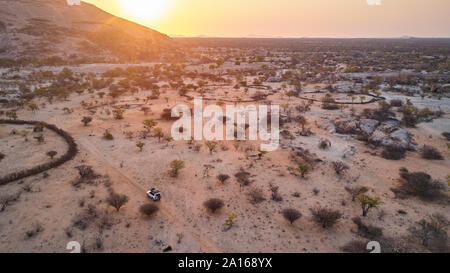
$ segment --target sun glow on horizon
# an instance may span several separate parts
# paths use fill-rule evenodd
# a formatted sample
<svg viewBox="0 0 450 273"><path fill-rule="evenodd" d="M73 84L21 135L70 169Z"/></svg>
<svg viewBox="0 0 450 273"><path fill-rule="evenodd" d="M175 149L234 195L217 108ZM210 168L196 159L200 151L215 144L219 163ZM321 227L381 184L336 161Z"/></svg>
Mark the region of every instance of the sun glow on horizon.
<svg viewBox="0 0 450 273"><path fill-rule="evenodd" d="M124 10L128 15L137 19L144 20L153 20L163 15L163 13L167 10L168 6L168 0L121 0L121 4Z"/></svg>

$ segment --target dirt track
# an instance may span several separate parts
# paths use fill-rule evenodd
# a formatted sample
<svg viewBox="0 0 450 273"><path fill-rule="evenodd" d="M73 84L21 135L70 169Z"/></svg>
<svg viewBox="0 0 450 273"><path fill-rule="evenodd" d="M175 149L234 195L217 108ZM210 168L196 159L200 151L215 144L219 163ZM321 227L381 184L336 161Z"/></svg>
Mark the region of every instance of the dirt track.
<svg viewBox="0 0 450 273"><path fill-rule="evenodd" d="M207 238L204 237L192 228L191 228L187 222L176 213L176 208L170 204L164 201L164 196L160 203L160 208L159 212L163 215L169 223L182 229L198 243L202 251L208 253L220 253L221 250L212 242ZM80 145L83 150L88 152L99 162L101 162L107 173L116 180L125 183L135 189L136 195L134 196L141 196L145 198L147 190L141 185L128 177L126 174L114 167L112 163L107 160L95 147L86 141L82 140L79 140Z"/></svg>

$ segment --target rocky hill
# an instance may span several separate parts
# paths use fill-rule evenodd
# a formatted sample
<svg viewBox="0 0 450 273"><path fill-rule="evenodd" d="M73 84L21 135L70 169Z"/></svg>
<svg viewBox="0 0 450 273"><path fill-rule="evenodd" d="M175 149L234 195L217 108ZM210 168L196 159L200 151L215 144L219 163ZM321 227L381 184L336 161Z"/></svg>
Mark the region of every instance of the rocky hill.
<svg viewBox="0 0 450 273"><path fill-rule="evenodd" d="M125 60L129 61L136 60L145 61L160 58L165 54L173 51L177 47L170 37L149 28L115 16L104 11L91 4L81 2L81 5L69 5L66 0L0 0L0 58L4 59L31 58L46 59L51 62L56 62L61 59L82 59Z"/></svg>

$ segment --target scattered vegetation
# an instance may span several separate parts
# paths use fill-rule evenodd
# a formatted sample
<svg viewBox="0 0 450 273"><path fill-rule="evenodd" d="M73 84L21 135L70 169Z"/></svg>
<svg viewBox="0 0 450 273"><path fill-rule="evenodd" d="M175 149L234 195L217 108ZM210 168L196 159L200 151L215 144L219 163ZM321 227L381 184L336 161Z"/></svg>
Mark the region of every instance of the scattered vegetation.
<svg viewBox="0 0 450 273"><path fill-rule="evenodd" d="M139 211L144 215L148 217L149 217L156 213L159 209L156 205L151 203L147 203L140 206Z"/></svg>
<svg viewBox="0 0 450 273"><path fill-rule="evenodd" d="M292 208L287 208L282 211L282 214L285 219L290 222L291 225L297 220L300 218L301 218L302 214L297 210Z"/></svg>
<svg viewBox="0 0 450 273"><path fill-rule="evenodd" d="M450 141L450 132L446 132L442 133L442 136L448 141Z"/></svg>
<svg viewBox="0 0 450 273"><path fill-rule="evenodd" d="M32 225L31 230L30 228L27 232L26 230L26 238L28 239L32 238L36 236L43 231L43 228L41 224L40 223L36 223Z"/></svg>
<svg viewBox="0 0 450 273"><path fill-rule="evenodd" d="M88 124L92 122L93 118L89 116L84 116L86 117L83 117L81 121L84 125L84 126L88 126Z"/></svg>
<svg viewBox="0 0 450 273"><path fill-rule="evenodd" d="M355 201L357 196L361 194L363 194L369 191L369 188L368 188L364 186L356 186L354 187L345 187L345 190L352 195L352 201Z"/></svg>
<svg viewBox="0 0 450 273"><path fill-rule="evenodd" d="M0 185L2 185L21 179L44 172L61 165L71 160L75 157L78 152L77 146L73 138L69 134L53 125L49 124L45 124L46 128L54 132L58 135L63 138L68 145L68 149L67 152L56 160L46 163L40 165L27 170L16 172L13 173L0 178ZM0 120L0 124L7 124L22 125L26 124L29 125L33 125L36 123L34 122L18 120Z"/></svg>
<svg viewBox="0 0 450 273"><path fill-rule="evenodd" d="M266 200L265 198L262 190L257 188L252 188L248 193L249 200L251 204L255 205L260 203Z"/></svg>
<svg viewBox="0 0 450 273"><path fill-rule="evenodd" d="M125 110L121 109L116 109L112 111L113 113L114 119L118 120L122 120L124 117Z"/></svg>
<svg viewBox="0 0 450 273"><path fill-rule="evenodd" d="M423 199L430 200L434 199L442 195L442 192L447 188L445 183L437 180L433 180L429 174L422 172L418 172L410 173L405 167L400 170L401 183L399 187L391 190L399 197L402 198L409 196L417 196Z"/></svg>
<svg viewBox="0 0 450 273"><path fill-rule="evenodd" d="M307 164L300 164L297 169L298 173L299 172L301 176L301 178L305 178L306 174L308 174L310 170L310 166Z"/></svg>
<svg viewBox="0 0 450 273"><path fill-rule="evenodd" d="M231 229L233 227L234 223L234 221L237 217L237 215L233 213L228 215L230 216L226 219L225 224L227 226L227 230Z"/></svg>
<svg viewBox="0 0 450 273"><path fill-rule="evenodd" d="M209 141L208 140L205 144L209 151L211 155L212 155L215 150L216 152L217 144L216 142Z"/></svg>
<svg viewBox="0 0 450 273"><path fill-rule="evenodd" d="M49 151L48 153L47 151L47 156L49 156L52 160L57 154L57 152L55 151Z"/></svg>
<svg viewBox="0 0 450 273"><path fill-rule="evenodd" d="M432 160L442 160L444 159L440 152L435 148L431 146L425 145L422 149L421 153L421 157L425 159Z"/></svg>
<svg viewBox="0 0 450 273"><path fill-rule="evenodd" d="M357 240L353 240L346 244L341 248L343 252L350 253L366 253L368 252L366 248L367 244L367 242Z"/></svg>
<svg viewBox="0 0 450 273"><path fill-rule="evenodd" d="M318 146L319 146L320 149L325 150L330 148L331 146L331 142L327 139L321 139Z"/></svg>
<svg viewBox="0 0 450 273"><path fill-rule="evenodd" d="M360 202L363 214L361 214L365 217L366 217L370 209L375 208L377 208L381 203L381 201L379 197L377 197L373 198L363 193L361 193L355 197Z"/></svg>
<svg viewBox="0 0 450 273"><path fill-rule="evenodd" d="M270 183L269 185L271 193L271 199L276 202L281 202L283 199L279 193L279 187L274 185L275 184Z"/></svg>
<svg viewBox="0 0 450 273"><path fill-rule="evenodd" d="M224 206L224 202L220 199L216 198L211 198L203 203L203 204L210 212L214 213L218 210L222 208Z"/></svg>
<svg viewBox="0 0 450 273"><path fill-rule="evenodd" d="M114 140L114 136L107 130L106 130L103 135L103 138L106 140L110 140L108 141Z"/></svg>
<svg viewBox="0 0 450 273"><path fill-rule="evenodd" d="M128 196L122 194L112 193L111 193L109 197L106 200L107 204L115 208L117 212L119 211L121 207L125 205L129 200Z"/></svg>
<svg viewBox="0 0 450 273"><path fill-rule="evenodd" d="M336 174L340 176L341 175L347 170L349 169L349 166L344 163L340 161L335 161L337 162L332 162L332 166Z"/></svg>
<svg viewBox="0 0 450 273"><path fill-rule="evenodd" d="M407 150L402 147L396 145L392 145L390 146L386 146L382 152L382 157L389 160L399 160L404 158Z"/></svg>
<svg viewBox="0 0 450 273"><path fill-rule="evenodd" d="M351 220L357 225L358 229L358 234L363 237L366 238L373 240L373 239L380 238L383 234L382 228L377 227L369 224L365 224L360 217L356 217Z"/></svg>
<svg viewBox="0 0 450 273"><path fill-rule="evenodd" d="M179 171L185 167L184 161L180 160L175 160L170 163L170 168L171 168L169 172L171 176L175 178L178 177L179 173Z"/></svg>
<svg viewBox="0 0 450 273"><path fill-rule="evenodd" d="M142 153L143 148L145 145L146 144L140 141L139 140L136 144L136 148L137 146Z"/></svg>
<svg viewBox="0 0 450 273"><path fill-rule="evenodd" d="M225 174L219 174L217 177L217 178L223 185L230 177L230 176Z"/></svg>
<svg viewBox="0 0 450 273"><path fill-rule="evenodd" d="M312 212L313 217L316 223L320 224L324 229L330 228L334 225L341 219L342 215L339 211L326 208L315 208L311 210Z"/></svg>
<svg viewBox="0 0 450 273"><path fill-rule="evenodd" d="M447 228L450 224L448 220L444 215L440 214L434 214L428 218L430 219L423 219L417 223L409 229L410 233L416 238L419 239L422 245L423 246L434 252L438 252L447 253L450 249L448 242Z"/></svg>

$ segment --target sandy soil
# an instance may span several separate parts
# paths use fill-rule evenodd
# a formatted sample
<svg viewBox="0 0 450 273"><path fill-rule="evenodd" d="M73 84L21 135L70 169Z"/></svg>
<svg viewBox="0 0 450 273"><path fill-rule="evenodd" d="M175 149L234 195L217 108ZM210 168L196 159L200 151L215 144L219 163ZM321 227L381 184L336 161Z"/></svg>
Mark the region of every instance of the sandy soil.
<svg viewBox="0 0 450 273"><path fill-rule="evenodd" d="M138 138L127 139L124 132L142 130L142 121L149 118L158 119L162 110L188 100L178 96L174 90L169 90L158 99L148 102L151 112L146 116L136 107L126 110L123 120L115 120L107 112L113 109L107 105L96 108L93 122L85 128L79 120L93 113L80 107L80 102L92 100L92 94L73 95L66 101L57 101L34 113L24 110L18 113L20 119L42 120L58 126L71 134L79 146L80 151L76 159L48 172L48 178L42 174L0 187L0 195L21 193L20 198L0 213L0 252L68 252L65 245L70 241L83 242L88 252L160 252L169 245L176 252L340 252L343 245L352 240L361 239L356 233L356 227L351 219L361 214L360 204L353 202L344 188L349 185L362 185L371 188L370 195L381 197L383 203L378 210L371 211L365 222L383 227L384 236L398 238L408 235L407 229L420 219L437 212L448 215L448 204L431 203L412 198L403 200L395 199L391 188L397 185L399 168L404 167L416 171L425 171L437 179L443 180L450 172L450 152L440 134L449 130L448 116L409 130L418 145L431 144L443 152L446 161L425 161L416 153L408 152L407 158L399 161L388 161L378 156L381 150L375 150L359 141L333 134L319 126L338 115L348 115L350 108L325 112L317 103L306 115L314 135L309 137L297 135L299 128L293 124L287 126L295 138L282 140L282 148L258 158L258 142L245 141L236 149L232 142L220 142L216 153L210 154L204 145L198 153L191 144L183 141L167 143L152 137L142 140L146 145L141 153L135 145ZM64 142L46 129L44 144L37 144L30 133L28 143L22 136L9 134L12 129L30 131L29 127L0 125L0 151L7 156L0 163L0 176L48 160L47 151L54 150L64 154ZM292 175L289 168L296 167L289 155L293 147L301 147L315 153L321 161L305 179ZM107 215L112 224L110 228L100 228L96 219L84 231L73 227L73 219L87 208L89 204L95 206L101 215ZM310 209L318 206L333 208L342 212L344 218L330 230L324 230L313 221ZM162 191L163 199L158 205L160 210L148 220L139 213L139 206L147 202L146 191L153 187ZM91 165L101 177L93 184L74 188L70 183L79 177L75 167L83 164ZM107 190L105 181L111 181L113 190L127 195L131 200L118 212L106 204ZM203 207L203 202L211 197L223 199L225 206L219 213L211 214ZM281 215L282 209L291 207L298 209L304 216L291 226ZM241 188L233 176L242 168L252 174L250 187ZM186 165L177 179L168 175L169 163L175 159L184 161ZM331 166L331 161L344 161L351 169L342 177L337 177ZM256 205L249 203L248 194L252 189L262 189L266 201ZM287 103L293 108L303 100L277 95L267 97L275 103ZM243 95L231 87L211 90L211 95L234 97ZM283 202L275 202L270 199L269 183L279 186ZM135 101L135 97L144 98L151 93L142 91L136 95L121 97L118 104ZM234 226L225 232L225 221L232 212L237 215ZM328 138L333 145L327 150L317 149L321 138ZM39 223L43 231L29 239L26 233ZM228 174L231 178L223 185L215 178L219 174ZM171 123L159 120L159 126L168 134ZM106 129L114 135L114 140L108 141L101 138ZM101 238L103 247L99 249L95 247L97 238ZM66 107L74 110L70 115L62 111ZM361 109L373 106L356 106L357 112ZM30 185L31 191L24 191L24 185ZM399 214L399 210L407 211L407 215ZM184 234L179 243L177 234ZM213 168L205 173L207 164ZM68 229L73 237L67 235Z"/></svg>

